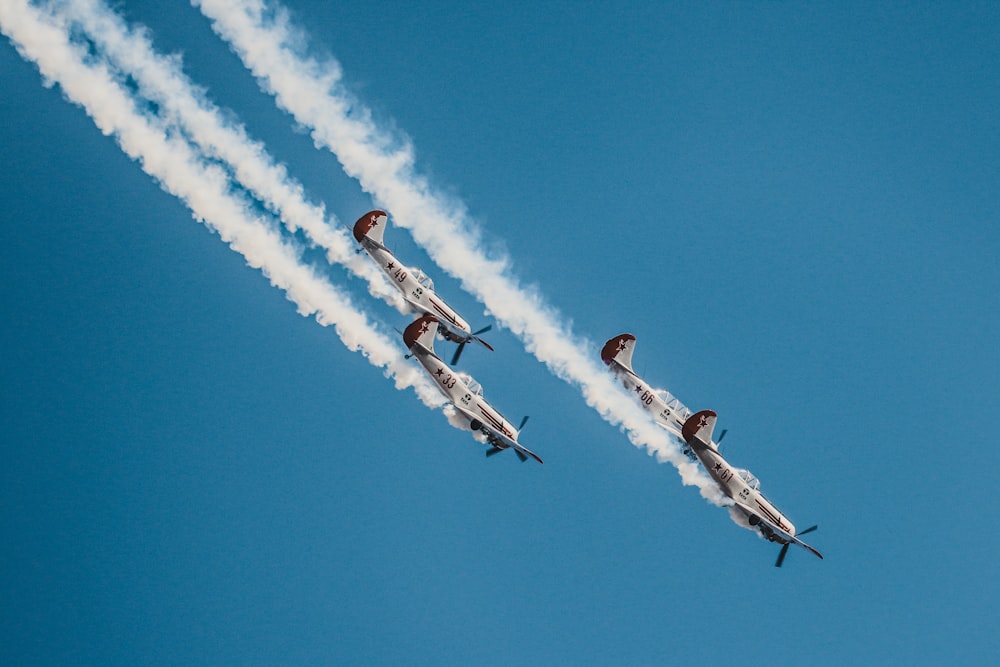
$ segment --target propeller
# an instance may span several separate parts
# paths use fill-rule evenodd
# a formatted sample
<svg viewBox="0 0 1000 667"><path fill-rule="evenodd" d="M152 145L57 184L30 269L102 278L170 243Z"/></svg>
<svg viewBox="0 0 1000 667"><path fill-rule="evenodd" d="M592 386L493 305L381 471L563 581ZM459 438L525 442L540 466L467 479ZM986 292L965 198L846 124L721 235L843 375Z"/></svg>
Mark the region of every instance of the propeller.
<svg viewBox="0 0 1000 667"><path fill-rule="evenodd" d="M475 339L479 334L484 333L492 329L492 325L489 325L475 332L471 333L467 339L459 344L451 361L452 366L456 365L466 344L471 340ZM481 342L492 350L492 348L484 342L480 341Z"/></svg>
<svg viewBox="0 0 1000 667"><path fill-rule="evenodd" d="M721 444L721 442L727 433L729 429L722 429L717 439L716 440L716 445Z"/></svg>
<svg viewBox="0 0 1000 667"><path fill-rule="evenodd" d="M519 459L524 463L527 459L527 455L515 448L515 452ZM518 433L522 430L529 418L526 414L522 419L518 427Z"/></svg>
<svg viewBox="0 0 1000 667"><path fill-rule="evenodd" d="M784 544L780 552L776 562L775 567L781 567L791 543L790 542ZM797 533L794 537L798 537L811 532L817 530L818 525L815 525Z"/></svg>
<svg viewBox="0 0 1000 667"><path fill-rule="evenodd" d="M486 451L486 456L490 457L506 449L507 447L502 448L494 444L491 449ZM515 453L519 459L523 462L527 460L527 456L515 447L513 447ZM518 431L522 430L530 416L524 416L518 427Z"/></svg>
<svg viewBox="0 0 1000 667"><path fill-rule="evenodd" d="M790 543L785 543L779 553L779 555L776 562L775 567L781 567L787 553Z"/></svg>

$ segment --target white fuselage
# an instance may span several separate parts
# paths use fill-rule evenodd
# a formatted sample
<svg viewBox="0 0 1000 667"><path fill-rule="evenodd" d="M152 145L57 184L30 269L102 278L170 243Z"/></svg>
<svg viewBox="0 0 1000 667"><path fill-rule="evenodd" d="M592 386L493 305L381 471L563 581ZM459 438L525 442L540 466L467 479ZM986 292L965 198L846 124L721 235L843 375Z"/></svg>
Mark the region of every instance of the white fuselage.
<svg viewBox="0 0 1000 667"><path fill-rule="evenodd" d="M755 519L761 517L790 534L795 536L795 527L781 512L756 489L751 487L741 475L740 470L732 467L716 449L696 442L688 446L724 494L735 502L735 506L746 518L749 525L759 528L766 538L773 541L787 542L783 537ZM656 422L682 440L682 427L691 414L690 410L671 397L668 402L663 399L660 392L656 391L639 376L618 364L613 364L612 369L625 387L647 412L651 414Z"/></svg>
<svg viewBox="0 0 1000 667"><path fill-rule="evenodd" d="M426 370L444 396L459 410L472 425L476 422L482 425L489 441L494 445L504 448L516 444L520 432L483 398L479 391L472 389L467 383L464 374L456 372L434 354L418 348L412 348L411 352Z"/></svg>
<svg viewBox="0 0 1000 667"><path fill-rule="evenodd" d="M619 365L615 364L612 369L623 385L634 397L646 411L650 413L657 423L681 438L681 430L685 421L690 414L689 410L674 398L669 403L662 398L660 393L655 390L640 377Z"/></svg>
<svg viewBox="0 0 1000 667"><path fill-rule="evenodd" d="M471 327L461 316L435 293L433 288L421 283L418 279L418 271L401 263L389 250L366 238L360 242L364 249L381 268L394 286L402 293L404 299L412 309L418 312L435 316L444 327L441 335L456 342L467 340L471 334Z"/></svg>
<svg viewBox="0 0 1000 667"><path fill-rule="evenodd" d="M733 468L716 449L695 441L690 444L691 449L706 470L727 496L735 501L735 507L745 515L749 525L758 527L767 539L783 543L788 541L779 534L769 530L766 525L756 520L761 517L791 535L795 535L795 526L768 500L757 489L752 487L742 475L745 471Z"/></svg>

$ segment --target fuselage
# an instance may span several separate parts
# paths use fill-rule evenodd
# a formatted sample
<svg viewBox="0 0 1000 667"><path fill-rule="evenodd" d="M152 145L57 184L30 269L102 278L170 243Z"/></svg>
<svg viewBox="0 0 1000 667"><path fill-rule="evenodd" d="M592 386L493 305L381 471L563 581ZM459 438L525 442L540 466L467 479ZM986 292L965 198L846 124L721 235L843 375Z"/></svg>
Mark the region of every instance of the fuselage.
<svg viewBox="0 0 1000 667"><path fill-rule="evenodd" d="M710 447L696 442L689 445L690 449L724 494L736 502L735 506L746 518L748 524L759 529L768 540L784 543L788 540L757 520L762 517L782 530L795 536L795 527L775 506L759 492L759 483L748 471L732 467L714 446ZM611 366L614 373L645 410L651 414L657 423L683 440L682 429L685 422L691 415L691 411L669 394L660 390L655 390L638 375L614 362Z"/></svg>
<svg viewBox="0 0 1000 667"><path fill-rule="evenodd" d="M725 494L736 502L736 508L745 515L749 525L758 527L769 540L783 543L788 541L779 534L769 530L766 525L760 522L758 518L764 518L769 522L791 535L795 535L795 526L766 498L759 492L759 482L747 470L733 468L716 449L695 441L689 445L705 469Z"/></svg>
<svg viewBox="0 0 1000 667"><path fill-rule="evenodd" d="M682 404L667 393L665 399L663 393L655 390L636 374L614 363L612 370L626 388L647 412L651 414L656 422L680 438L683 425L692 412Z"/></svg>
<svg viewBox="0 0 1000 667"><path fill-rule="evenodd" d="M435 316L443 326L442 336L455 342L466 341L471 335L471 327L460 315L436 294L431 283L419 269L408 267L397 259L388 249L364 237L361 242L363 248L381 268L395 287L400 290L404 299L414 311Z"/></svg>
<svg viewBox="0 0 1000 667"><path fill-rule="evenodd" d="M501 447L507 447L517 442L519 431L484 399L477 382L473 387L471 378L463 373L456 372L434 354L415 346L411 352L425 369L441 392L470 423L470 427L479 430L475 423L479 423L490 433L501 436L495 444ZM510 439L506 443L503 438Z"/></svg>

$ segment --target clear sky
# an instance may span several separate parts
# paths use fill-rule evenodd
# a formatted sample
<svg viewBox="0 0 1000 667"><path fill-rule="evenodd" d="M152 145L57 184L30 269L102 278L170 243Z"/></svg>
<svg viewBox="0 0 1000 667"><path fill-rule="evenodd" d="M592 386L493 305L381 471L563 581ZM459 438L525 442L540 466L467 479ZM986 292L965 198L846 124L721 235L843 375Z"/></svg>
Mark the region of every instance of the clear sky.
<svg viewBox="0 0 1000 667"><path fill-rule="evenodd" d="M532 416L521 438L546 464L483 456L483 448L309 319L136 165L5 39L0 47L2 378L0 497L0 664L767 664L986 664L997 655L997 504L1000 295L1000 5L989 3L542 3L515 10L501 3L288 2L313 55L337 58L349 88L387 129L413 142L418 173L467 208L491 247L505 249L515 275L540 294L596 356L604 340L625 330L637 335L635 370L694 409L713 408L728 431L722 452L760 477L764 491L800 528L819 523L810 540L827 558L793 549L781 570L772 567L779 549L744 530L588 407L578 389L556 378L508 331L497 326L487 337L497 351L469 348L460 362L511 421ZM182 3L117 2L130 24L147 26L159 52L182 53L185 71L345 225L376 205L258 84L198 9ZM406 230L391 227L385 238L399 257L432 275L439 291L477 327L490 323L482 305L433 262ZM339 268L322 269L388 332L408 322Z"/></svg>

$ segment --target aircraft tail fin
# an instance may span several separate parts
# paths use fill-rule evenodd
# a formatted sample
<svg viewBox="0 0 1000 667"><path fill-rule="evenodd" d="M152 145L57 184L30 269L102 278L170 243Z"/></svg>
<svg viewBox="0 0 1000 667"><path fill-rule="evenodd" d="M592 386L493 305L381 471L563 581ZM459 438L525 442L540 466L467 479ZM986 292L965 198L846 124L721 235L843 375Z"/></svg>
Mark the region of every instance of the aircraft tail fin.
<svg viewBox="0 0 1000 667"><path fill-rule="evenodd" d="M709 447L714 448L712 444L712 436L717 420L717 413L711 410L703 410L691 416L685 423L682 428L682 438L689 444L696 440L702 444Z"/></svg>
<svg viewBox="0 0 1000 667"><path fill-rule="evenodd" d="M383 247L383 238L387 222L387 213L380 210L373 210L360 217L356 222L353 228L353 234L356 240L360 243L366 238L373 242L378 246Z"/></svg>
<svg viewBox="0 0 1000 667"><path fill-rule="evenodd" d="M613 362L618 364L628 371L634 374L632 367L632 356L636 340L635 336L629 333L623 333L608 340L602 349L601 353L601 357L605 364L609 365Z"/></svg>
<svg viewBox="0 0 1000 667"><path fill-rule="evenodd" d="M438 319L431 315L424 315L407 326L403 333L403 338L405 346L411 351L416 345L434 355L434 339L437 333L438 327Z"/></svg>

